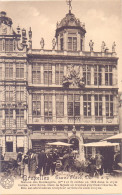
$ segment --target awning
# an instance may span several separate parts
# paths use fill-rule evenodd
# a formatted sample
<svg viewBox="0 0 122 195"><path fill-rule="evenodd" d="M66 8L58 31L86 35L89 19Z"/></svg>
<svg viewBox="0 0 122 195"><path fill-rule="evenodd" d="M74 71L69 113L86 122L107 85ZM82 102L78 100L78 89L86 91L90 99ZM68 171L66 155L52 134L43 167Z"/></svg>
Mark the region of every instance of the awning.
<svg viewBox="0 0 122 195"><path fill-rule="evenodd" d="M68 143L62 142L54 142L50 143L46 143L49 145L62 146L69 146L73 145Z"/></svg>
<svg viewBox="0 0 122 195"><path fill-rule="evenodd" d="M122 133L121 133L114 135L103 140L111 141L118 142L122 140Z"/></svg>
<svg viewBox="0 0 122 195"><path fill-rule="evenodd" d="M83 146L88 147L110 147L119 145L119 143L112 143L105 141L102 142L102 141L98 142L95 142L83 144Z"/></svg>
<svg viewBox="0 0 122 195"><path fill-rule="evenodd" d="M68 137L67 136L62 134L63 135L59 135L53 134L55 135L49 135L37 134L33 134L31 135L30 136L31 140L51 140L58 139L59 140L64 139L68 139Z"/></svg>

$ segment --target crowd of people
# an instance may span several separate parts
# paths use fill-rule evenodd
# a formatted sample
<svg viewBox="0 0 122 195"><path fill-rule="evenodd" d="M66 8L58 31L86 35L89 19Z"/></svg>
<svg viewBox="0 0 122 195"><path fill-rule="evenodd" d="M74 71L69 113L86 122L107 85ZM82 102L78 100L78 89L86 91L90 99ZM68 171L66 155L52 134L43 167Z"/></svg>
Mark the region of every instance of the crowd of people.
<svg viewBox="0 0 122 195"><path fill-rule="evenodd" d="M36 174L40 174L40 176L45 175L54 175L56 171L69 171L67 172L77 171L78 173L83 172L84 172L88 173L90 177L98 176L103 174L104 173L112 173L113 168L114 169L119 169L118 164L120 161L120 152L116 153L116 155L114 156L109 154L108 156L102 155L98 151L95 157L90 156L84 160L82 159L78 159L76 154L72 148L51 148L53 149L45 150L43 149L37 153L37 152L31 149L25 154L21 151L18 152L16 161L15 165L17 172L19 176L23 177L24 175L32 177L36 176Z"/></svg>

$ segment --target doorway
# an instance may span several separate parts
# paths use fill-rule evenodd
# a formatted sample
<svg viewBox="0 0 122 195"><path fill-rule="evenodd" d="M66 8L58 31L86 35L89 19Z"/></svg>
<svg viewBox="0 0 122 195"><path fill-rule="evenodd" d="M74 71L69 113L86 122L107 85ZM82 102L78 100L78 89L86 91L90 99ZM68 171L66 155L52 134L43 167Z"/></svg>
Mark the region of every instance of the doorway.
<svg viewBox="0 0 122 195"><path fill-rule="evenodd" d="M13 152L13 142L6 142L6 152Z"/></svg>

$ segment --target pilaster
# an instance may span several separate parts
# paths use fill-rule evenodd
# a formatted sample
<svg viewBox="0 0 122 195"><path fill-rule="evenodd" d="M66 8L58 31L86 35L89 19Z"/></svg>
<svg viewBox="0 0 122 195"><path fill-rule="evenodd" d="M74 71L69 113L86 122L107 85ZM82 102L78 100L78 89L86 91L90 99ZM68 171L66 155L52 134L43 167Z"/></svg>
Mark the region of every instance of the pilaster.
<svg viewBox="0 0 122 195"><path fill-rule="evenodd" d="M52 105L53 109L52 107L53 113L53 122L56 122L56 103L55 90L53 90L52 101Z"/></svg>

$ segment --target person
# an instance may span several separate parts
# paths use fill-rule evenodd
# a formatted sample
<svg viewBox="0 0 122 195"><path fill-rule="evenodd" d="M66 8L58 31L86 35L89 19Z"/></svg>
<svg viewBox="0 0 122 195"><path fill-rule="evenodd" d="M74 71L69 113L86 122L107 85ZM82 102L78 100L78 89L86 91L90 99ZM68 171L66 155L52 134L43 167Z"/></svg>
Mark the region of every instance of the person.
<svg viewBox="0 0 122 195"><path fill-rule="evenodd" d="M40 175L45 175L46 170L45 170L47 159L46 153L45 153L43 149L38 155L38 166Z"/></svg>
<svg viewBox="0 0 122 195"><path fill-rule="evenodd" d="M53 164L52 166L53 162L53 155L51 150L47 155L47 159L46 168L46 173L47 175L52 174L52 168Z"/></svg>
<svg viewBox="0 0 122 195"><path fill-rule="evenodd" d="M32 177L36 175L37 161L37 156L32 149L29 151L28 162L28 164L29 176Z"/></svg>
<svg viewBox="0 0 122 195"><path fill-rule="evenodd" d="M19 166L18 167L19 172L19 176L23 177L24 173L24 167L25 169L24 160L24 154L20 151L19 150L17 157L17 162Z"/></svg>
<svg viewBox="0 0 122 195"><path fill-rule="evenodd" d="M94 177L95 176L96 168L96 162L94 161L96 161L94 157L91 157L89 161L89 173L90 171L89 175L90 177Z"/></svg>
<svg viewBox="0 0 122 195"><path fill-rule="evenodd" d="M24 174L24 175L28 176L29 175L28 172L28 154L27 152L24 156L24 157L23 161L25 165Z"/></svg>
<svg viewBox="0 0 122 195"><path fill-rule="evenodd" d="M102 175L103 173L103 157L100 153L99 151L96 156L96 168L99 174Z"/></svg>
<svg viewBox="0 0 122 195"><path fill-rule="evenodd" d="M56 148L53 152L53 155L52 162L53 160L52 165L52 174L54 174L55 173L56 165L57 160L59 156L58 156Z"/></svg>
<svg viewBox="0 0 122 195"><path fill-rule="evenodd" d="M121 156L119 151L115 156L115 160L114 165L115 163L114 167L115 165L115 169L120 169L119 165L117 164L120 163L121 159Z"/></svg>

